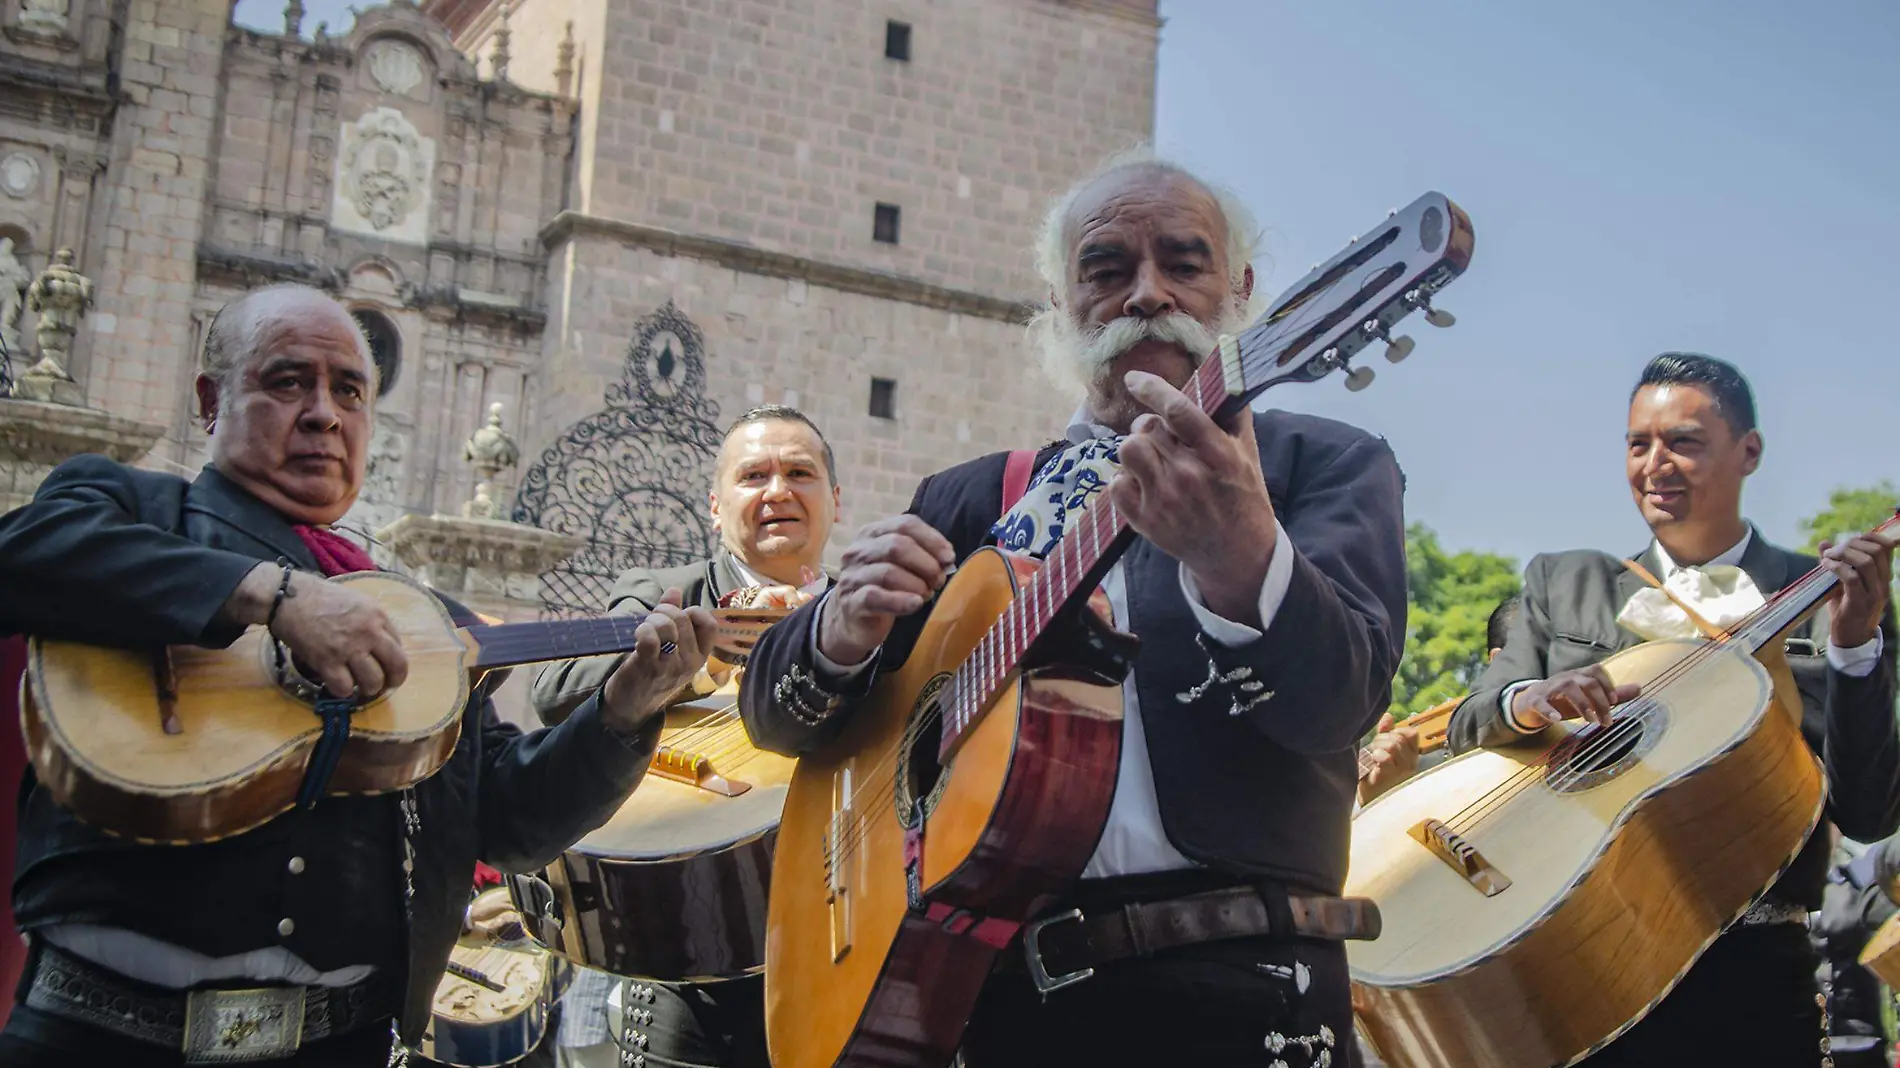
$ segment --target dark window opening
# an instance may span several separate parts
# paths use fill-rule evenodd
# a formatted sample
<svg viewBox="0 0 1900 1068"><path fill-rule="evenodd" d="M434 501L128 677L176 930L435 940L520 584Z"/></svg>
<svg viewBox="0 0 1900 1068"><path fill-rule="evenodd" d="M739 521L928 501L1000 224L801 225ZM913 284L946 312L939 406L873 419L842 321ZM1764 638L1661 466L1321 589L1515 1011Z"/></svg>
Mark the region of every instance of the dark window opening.
<svg viewBox="0 0 1900 1068"><path fill-rule="evenodd" d="M885 55L890 59L908 62L911 58L911 32L912 28L909 24L889 19L886 28Z"/></svg>
<svg viewBox="0 0 1900 1068"><path fill-rule="evenodd" d="M899 206L883 203L876 203L874 214L874 240L882 243L899 244L901 213Z"/></svg>
<svg viewBox="0 0 1900 1068"><path fill-rule="evenodd" d="M378 372L378 397L386 395L397 380L401 365L401 343L399 331L388 318L379 312L369 309L356 309L351 312L360 325L369 344L372 360Z"/></svg>
<svg viewBox="0 0 1900 1068"><path fill-rule="evenodd" d="M897 384L895 380L882 378L873 378L871 382L869 413L872 417L884 419L895 419L895 392Z"/></svg>

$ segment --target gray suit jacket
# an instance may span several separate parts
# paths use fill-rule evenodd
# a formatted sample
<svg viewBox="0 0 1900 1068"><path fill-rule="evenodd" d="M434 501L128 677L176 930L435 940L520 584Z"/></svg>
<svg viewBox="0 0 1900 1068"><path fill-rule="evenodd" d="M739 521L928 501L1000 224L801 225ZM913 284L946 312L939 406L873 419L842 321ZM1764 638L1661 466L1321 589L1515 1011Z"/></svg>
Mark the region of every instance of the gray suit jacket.
<svg viewBox="0 0 1900 1068"><path fill-rule="evenodd" d="M669 588L681 588L685 606L715 607L722 596L745 585L734 568L731 554L722 547L712 558L668 569L629 569L616 580L609 597L608 614L628 615L649 612ZM559 723L603 685L626 654L610 654L549 663L541 668L532 685L531 696L535 710L545 724Z"/></svg>
<svg viewBox="0 0 1900 1068"><path fill-rule="evenodd" d="M1582 550L1535 556L1526 568L1522 608L1499 655L1485 668L1472 693L1453 714L1448 742L1455 752L1525 741L1506 721L1500 704L1502 691L1514 682L1544 678L1595 663L1644 640L1616 624L1617 611L1646 584L1611 554ZM1882 623L1883 653L1871 675L1856 678L1833 669L1826 661L1828 611L1824 606L1790 635L1787 660L1803 700L1803 735L1826 766L1829 785L1828 816L1847 836L1862 841L1876 841L1900 828L1900 735L1894 722L1896 635L1891 609ZM1817 559L1773 546L1756 531L1740 565L1764 594L1772 595L1814 568ZM1825 833L1817 833L1775 888L1777 897L1818 908L1828 859ZM1655 575L1660 567L1652 547L1636 558Z"/></svg>

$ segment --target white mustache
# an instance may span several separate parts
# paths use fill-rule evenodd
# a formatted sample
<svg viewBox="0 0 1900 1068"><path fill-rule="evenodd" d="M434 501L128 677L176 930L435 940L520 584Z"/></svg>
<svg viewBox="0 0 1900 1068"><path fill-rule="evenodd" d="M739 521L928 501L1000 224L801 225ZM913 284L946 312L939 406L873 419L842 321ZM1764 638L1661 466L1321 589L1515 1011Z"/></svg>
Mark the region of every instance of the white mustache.
<svg viewBox="0 0 1900 1068"><path fill-rule="evenodd" d="M1093 380L1106 373L1116 358L1144 340L1154 340L1174 345L1186 351L1197 363L1217 346L1219 339L1216 332L1184 312L1171 312L1154 318L1121 317L1082 332L1074 348L1079 368L1086 380Z"/></svg>

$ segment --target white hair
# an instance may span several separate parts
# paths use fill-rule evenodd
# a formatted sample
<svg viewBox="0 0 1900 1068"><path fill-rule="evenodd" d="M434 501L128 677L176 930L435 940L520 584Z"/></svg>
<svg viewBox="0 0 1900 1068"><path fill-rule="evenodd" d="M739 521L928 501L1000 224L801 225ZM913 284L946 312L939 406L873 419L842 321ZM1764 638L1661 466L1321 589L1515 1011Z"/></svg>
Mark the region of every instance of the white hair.
<svg viewBox="0 0 1900 1068"><path fill-rule="evenodd" d="M346 308L323 291L302 284L286 283L251 291L225 305L215 316L206 334L198 371L218 384L221 398L229 395L234 375L258 356L268 328L309 313L339 314L347 322L357 350L367 366L370 379L369 397L376 396L379 374L360 323Z"/></svg>
<svg viewBox="0 0 1900 1068"><path fill-rule="evenodd" d="M1201 178L1180 164L1158 157L1149 146L1143 146L1110 156L1051 203L1038 231L1034 250L1035 266L1051 297L1068 292L1073 271L1070 226L1074 210L1081 197L1105 178L1126 171L1151 171L1181 177L1203 189L1215 202L1226 228L1225 250L1233 299L1222 315L1219 332L1234 332L1255 320L1267 303L1258 289L1246 296L1240 295L1246 273L1258 251L1261 233L1252 213L1232 191ZM1027 325L1028 337L1040 356L1046 374L1059 385L1081 392L1088 389L1090 376L1103 368L1087 366L1087 348L1100 349L1099 338L1092 338L1052 298L1040 303Z"/></svg>

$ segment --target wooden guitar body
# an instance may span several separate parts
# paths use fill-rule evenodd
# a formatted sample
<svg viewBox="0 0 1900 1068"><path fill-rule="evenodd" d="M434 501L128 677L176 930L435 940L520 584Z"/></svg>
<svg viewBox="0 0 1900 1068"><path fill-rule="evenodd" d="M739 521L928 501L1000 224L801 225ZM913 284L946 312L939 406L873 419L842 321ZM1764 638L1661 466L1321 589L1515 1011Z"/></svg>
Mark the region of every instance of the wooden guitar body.
<svg viewBox="0 0 1900 1068"><path fill-rule="evenodd" d="M1119 757L1122 706L1119 686L1034 673L1007 686L938 775L937 699L941 687L1012 600L1035 564L985 548L967 559L941 593L905 666L880 680L837 740L800 760L786 799L773 875L766 950L766 1025L775 1068L828 1068L833 1065L937 1066L949 1064L983 981L1016 927L1079 874L1094 850L1112 800ZM906 878L907 826L921 798L924 811L917 880L927 907L913 909Z"/></svg>
<svg viewBox="0 0 1900 1068"><path fill-rule="evenodd" d="M1900 913L1888 918L1876 931L1863 949L1858 962L1870 970L1884 983L1892 988L1900 989Z"/></svg>
<svg viewBox="0 0 1900 1068"><path fill-rule="evenodd" d="M753 974L764 967L767 902L779 821L796 760L752 747L726 696L674 706L661 737L661 750L646 778L610 821L571 847L538 877L514 877L509 881L525 923L538 940L575 963L616 974L669 982L698 982Z"/></svg>
<svg viewBox="0 0 1900 1068"><path fill-rule="evenodd" d="M1382 909L1383 931L1377 941L1348 943L1355 1010L1380 1055L1397 1068L1535 1068L1569 1064L1621 1035L1669 992L1710 943L1750 905L1795 857L1822 814L1824 776L1784 698L1794 691L1784 663L1759 661L1739 647L1710 650L1653 692L1661 714L1596 760L1545 775L1525 772L1577 730L1570 722L1550 729L1550 744L1470 752L1394 788L1355 817L1346 894L1373 897ZM1617 682L1657 680L1699 646L1671 640L1625 650L1602 665ZM1439 820L1457 834L1453 860L1427 844L1426 820Z"/></svg>
<svg viewBox="0 0 1900 1068"><path fill-rule="evenodd" d="M491 1068L512 1063L528 1055L544 1040L548 1018L557 994L553 963L544 949L527 942L508 945L486 945L465 941L451 948L450 964L474 973L503 988L497 991L465 974L446 972L438 984L430 1021L416 1051L431 1061L460 1068ZM483 893L488 896L506 893L497 887Z"/></svg>
<svg viewBox="0 0 1900 1068"><path fill-rule="evenodd" d="M291 807L321 726L310 696L278 673L275 642L262 627L252 627L224 650L177 645L165 650L132 651L32 638L22 694L23 731L38 777L59 802L89 822L140 842L204 842L249 830ZM417 583L386 573L358 573L333 579L374 597L394 621L409 659L409 680L354 712L351 735L331 784L330 793L379 793L405 788L433 774L454 751L469 690L469 650L440 601Z"/></svg>

